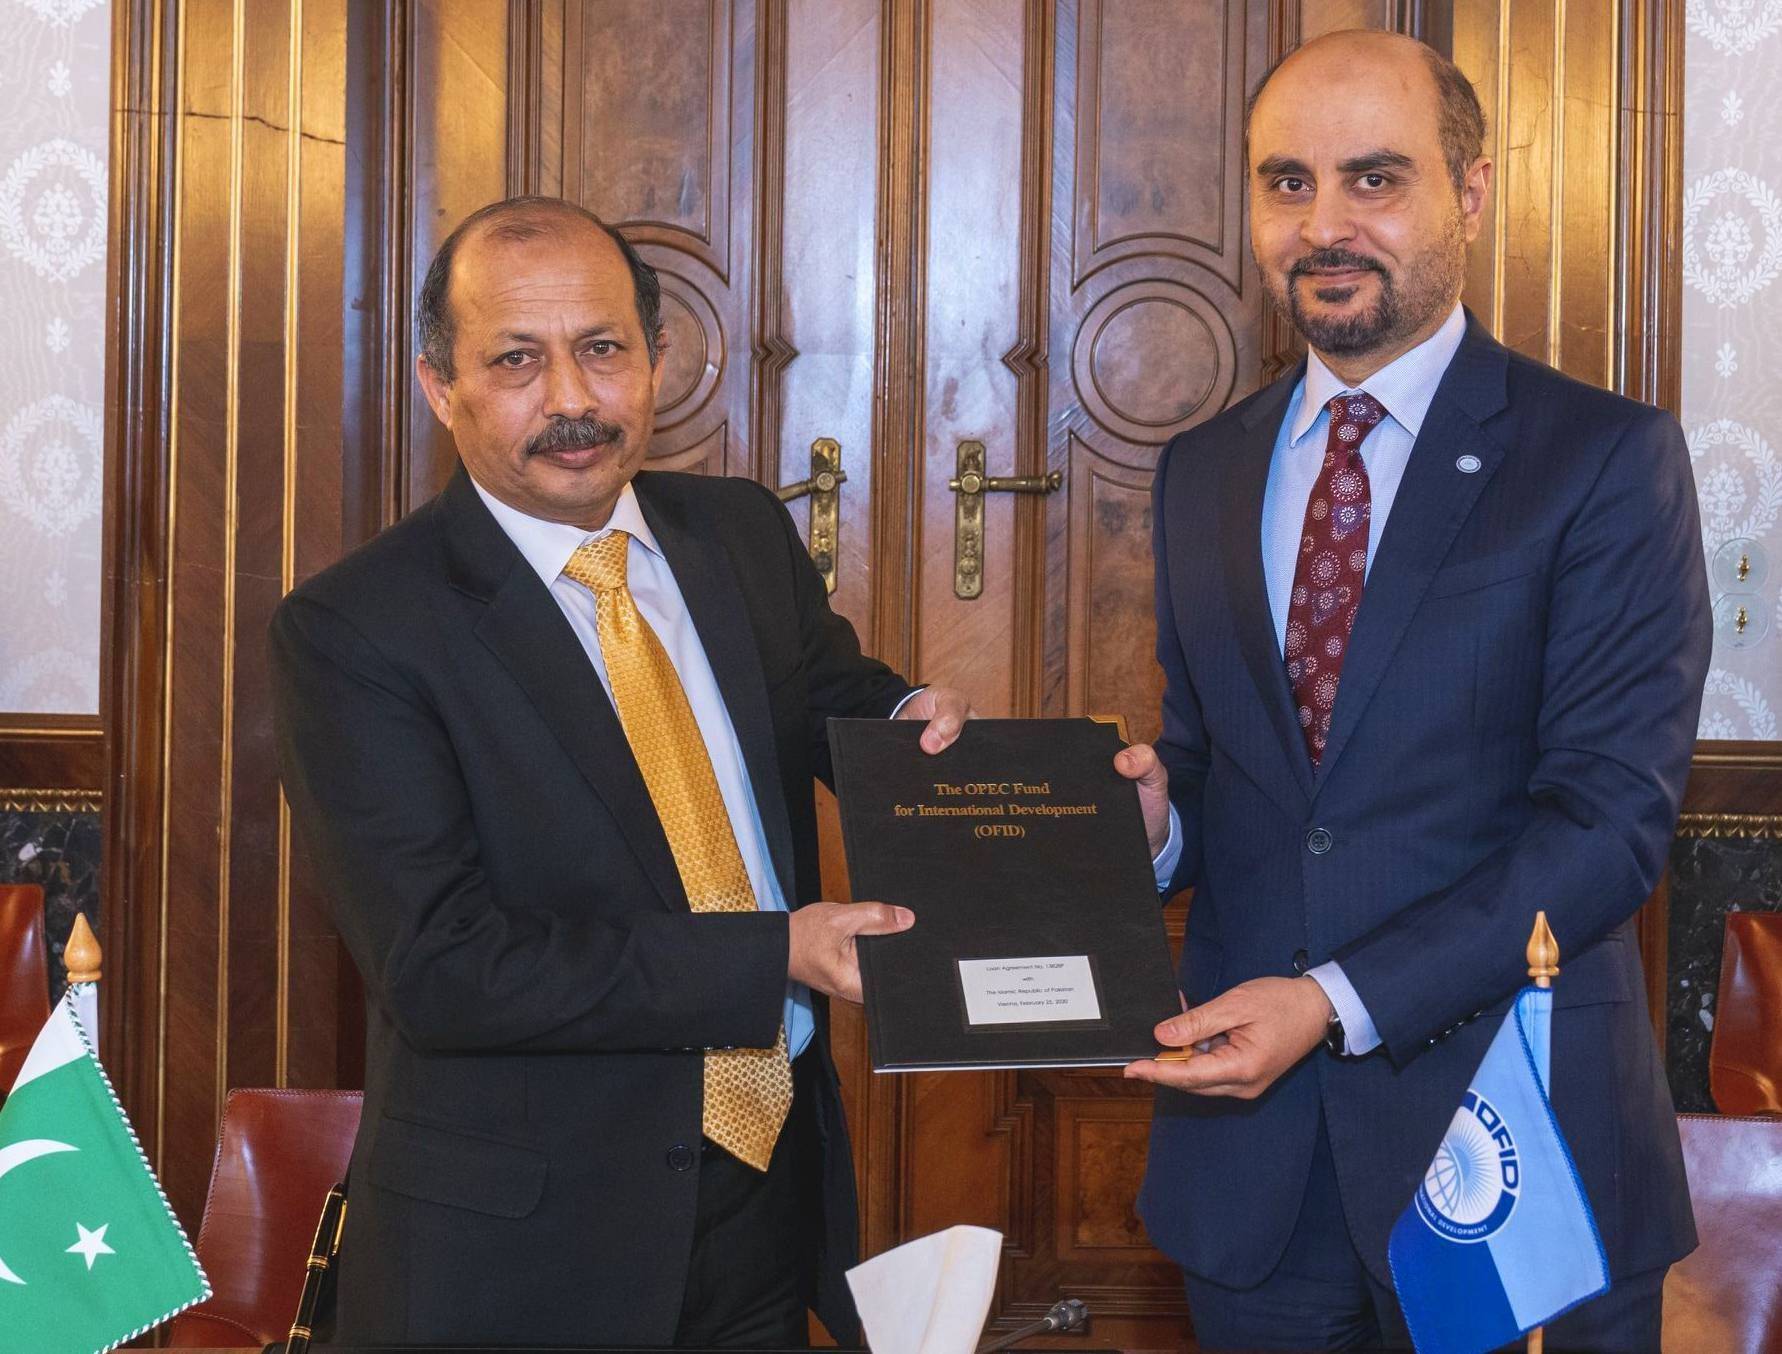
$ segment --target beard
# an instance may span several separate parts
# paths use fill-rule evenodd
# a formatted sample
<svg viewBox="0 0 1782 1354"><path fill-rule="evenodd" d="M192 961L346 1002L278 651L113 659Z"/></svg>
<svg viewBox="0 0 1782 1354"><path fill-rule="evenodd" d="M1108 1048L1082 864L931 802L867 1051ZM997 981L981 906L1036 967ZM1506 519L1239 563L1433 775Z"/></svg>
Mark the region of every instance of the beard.
<svg viewBox="0 0 1782 1354"><path fill-rule="evenodd" d="M1268 292L1312 348L1321 353L1349 357L1388 348L1413 335L1450 310L1464 283L1465 245L1461 216L1456 212L1440 235L1408 260L1397 275L1371 256L1337 248L1313 251L1294 261L1281 282L1269 275ZM1301 299L1306 285L1318 301L1337 306L1349 300L1364 282L1319 287L1317 273L1351 268L1376 274L1379 293L1373 304L1357 312L1337 315L1310 312Z"/></svg>
<svg viewBox="0 0 1782 1354"><path fill-rule="evenodd" d="M593 417L573 419L554 419L538 434L528 442L524 452L527 457L548 453L581 450L607 445L622 445L626 433L621 425Z"/></svg>

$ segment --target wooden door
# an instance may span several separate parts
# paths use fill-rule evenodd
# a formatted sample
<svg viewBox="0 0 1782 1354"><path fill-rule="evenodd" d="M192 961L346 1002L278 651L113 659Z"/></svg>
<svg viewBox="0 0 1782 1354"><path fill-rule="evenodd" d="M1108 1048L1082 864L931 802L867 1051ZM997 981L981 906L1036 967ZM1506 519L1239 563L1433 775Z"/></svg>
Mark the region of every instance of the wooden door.
<svg viewBox="0 0 1782 1354"><path fill-rule="evenodd" d="M984 715L1121 715L1135 739L1156 734L1162 678L1153 658L1150 484L1160 444L1258 383L1261 299L1247 254L1240 169L1242 98L1267 61L1266 6L1149 0L974 0L928 8L923 251L917 293L925 321L918 394L912 670L966 688ZM999 1229L1007 1238L997 1319L1005 1327L1035 1319L1062 1295L1084 1298L1096 1316L1096 1342L1171 1347L1187 1332L1179 1274L1150 1247L1132 1206L1145 1163L1151 1095L1113 1070L929 1075L873 1080L866 1167L896 1181L891 1200L866 1220L872 1248L964 1220ZM986 494L981 580L961 572L954 489L962 442L982 442L990 475L1058 482L1055 492Z"/></svg>
<svg viewBox="0 0 1782 1354"><path fill-rule="evenodd" d="M808 477L813 439L839 441L843 468L834 599L874 652L913 677L965 687L985 715L1119 714L1135 738L1156 733L1160 682L1152 651L1149 484L1160 444L1255 387L1268 360L1259 288L1247 256L1240 167L1242 99L1284 37L1257 0L559 0L510 6L503 30L489 9L436 0L418 10L409 293L435 243L496 174L487 131L453 139L466 114L462 84L443 71L504 36L506 90L484 83L493 61L476 59L475 106L506 124L505 189L569 196L622 227L662 275L670 344L651 463L788 485ZM1111 1072L873 1076L857 1011L834 1020L870 1253L955 1222L994 1226L1008 1239L995 1320L1002 1330L1035 1318L1061 1295L1087 1299L1109 1344L1175 1346L1189 1330L1177 1271L1149 1246L1132 1208L1145 1157L1150 1097ZM975 575L961 575L953 488L961 442L982 443L988 475L1057 481L1052 493L986 495ZM406 483L418 497L450 473L450 446L418 420L408 425ZM848 896L833 807L825 803L825 891Z"/></svg>

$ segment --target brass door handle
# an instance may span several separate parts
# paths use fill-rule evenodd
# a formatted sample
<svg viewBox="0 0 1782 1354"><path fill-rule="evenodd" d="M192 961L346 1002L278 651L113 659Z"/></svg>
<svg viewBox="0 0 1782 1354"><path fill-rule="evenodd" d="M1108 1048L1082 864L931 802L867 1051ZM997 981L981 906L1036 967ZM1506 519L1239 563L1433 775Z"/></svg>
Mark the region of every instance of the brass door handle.
<svg viewBox="0 0 1782 1354"><path fill-rule="evenodd" d="M805 480L779 488L776 493L782 502L790 502L804 496L809 495L809 552L830 593L836 589L836 565L839 522L839 488L848 478L840 463L840 444L833 438L819 438L811 444L811 475Z"/></svg>
<svg viewBox="0 0 1782 1354"><path fill-rule="evenodd" d="M1062 472L1055 470L1041 476L995 477L985 474L985 446L980 440L964 440L957 445L956 476L949 480L949 486L956 494L955 529L955 596L963 600L975 599L982 593L984 546L983 495L990 492L1007 492L1045 495L1057 491L1062 485Z"/></svg>

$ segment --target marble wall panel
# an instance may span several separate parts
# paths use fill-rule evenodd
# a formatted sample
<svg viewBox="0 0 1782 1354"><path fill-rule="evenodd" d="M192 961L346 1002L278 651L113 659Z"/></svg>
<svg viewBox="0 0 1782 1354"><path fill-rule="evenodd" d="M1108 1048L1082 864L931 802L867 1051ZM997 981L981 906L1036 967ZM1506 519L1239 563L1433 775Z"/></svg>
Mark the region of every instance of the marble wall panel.
<svg viewBox="0 0 1782 1354"><path fill-rule="evenodd" d="M0 812L0 882L38 884L44 888L50 955L50 999L60 996L65 982L61 956L76 912L84 911L97 932L100 918L98 913L101 834L99 814L88 812Z"/></svg>
<svg viewBox="0 0 1782 1354"><path fill-rule="evenodd" d="M1668 953L1670 976L1666 1016L1666 1062L1671 1087L1678 1111L1712 1111L1708 1068L1726 913L1733 909L1782 911L1782 843L1771 839L1737 840L1681 837L1672 845Z"/></svg>

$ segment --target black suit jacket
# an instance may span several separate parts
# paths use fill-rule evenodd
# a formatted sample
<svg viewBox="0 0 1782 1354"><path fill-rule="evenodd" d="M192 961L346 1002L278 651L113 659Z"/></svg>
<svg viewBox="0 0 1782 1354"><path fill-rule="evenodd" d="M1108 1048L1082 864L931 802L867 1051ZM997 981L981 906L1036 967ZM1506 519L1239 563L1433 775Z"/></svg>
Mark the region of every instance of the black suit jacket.
<svg viewBox="0 0 1782 1354"><path fill-rule="evenodd" d="M1260 513L1273 447L1300 371L1172 441L1157 468L1154 520L1160 659L1167 678L1160 752L1185 834L1177 887L1195 886L1182 957L1182 988L1197 1003L1256 976L1291 974L1297 951L1309 965L1337 959L1378 1027L1384 1047L1361 1059L1314 1052L1254 1102L1159 1092L1141 1211L1154 1241L1188 1270L1233 1288L1268 1276L1294 1231L1321 1118L1329 1138L1350 1232L1376 1280L1390 1283L1385 1250L1526 970L1525 947L1536 909L1546 910L1562 950L1552 1029L1553 1101L1618 1277L1672 1262L1695 1244L1674 1114L1649 1022L1632 919L1663 870L1689 766L1710 645L1710 613L1693 478L1682 432L1667 414L1579 383L1503 348L1472 320L1427 412L1382 534L1354 624L1322 765L1313 771L1295 715L1265 588Z"/></svg>
<svg viewBox="0 0 1782 1354"><path fill-rule="evenodd" d="M770 1045L781 1020L789 938L785 914L692 915L652 803L611 704L567 620L460 471L440 496L290 594L270 627L275 720L282 776L295 821L367 988L367 1086L340 1269L338 1338L361 1342L668 1343L681 1307L695 1214L704 1047ZM831 775L824 726L828 716L886 716L911 687L860 651L852 628L836 614L783 506L750 481L648 472L634 481L638 499L681 588L738 735L781 889L796 907L819 888L813 778ZM846 1133L818 999L815 1084L790 1121L808 1224L796 1239L809 1300L837 1336L851 1338L856 1320L841 1273L854 1260L856 1212Z"/></svg>

